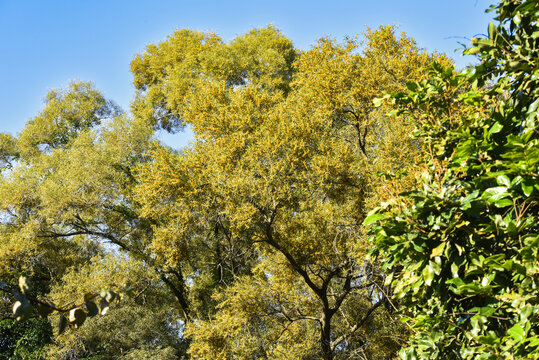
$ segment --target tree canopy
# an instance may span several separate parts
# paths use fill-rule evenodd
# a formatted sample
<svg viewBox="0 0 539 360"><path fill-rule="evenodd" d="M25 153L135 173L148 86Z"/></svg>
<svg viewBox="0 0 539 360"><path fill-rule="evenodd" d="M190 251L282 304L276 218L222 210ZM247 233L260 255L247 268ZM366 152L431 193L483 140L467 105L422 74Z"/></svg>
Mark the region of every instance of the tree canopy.
<svg viewBox="0 0 539 360"><path fill-rule="evenodd" d="M43 109L16 136L0 133L0 359L358 359L425 358L464 359L537 358L537 201L538 185L537 103L537 1L502 1L496 8L499 24L489 26L487 39L475 39L468 53L477 55L482 63L458 73L445 55L427 52L393 26L381 26L340 42L330 37L319 39L309 50L300 50L274 26L252 30L227 42L214 33L178 29L161 43L150 45L130 63L136 91L128 114L88 83L78 81L48 93ZM189 126L195 137L184 149L175 149L154 139L157 131L179 132Z"/></svg>
<svg viewBox="0 0 539 360"><path fill-rule="evenodd" d="M157 146L138 174L137 199L142 205L142 214L156 223L152 247L158 258L179 267L194 284L188 291L193 297L211 296L201 301L191 301L189 311L198 321L187 323L186 334L191 341L189 352L193 358L343 358L353 355L381 359L396 351L401 337L383 288L383 274L365 259L365 238L361 223L378 194L375 188L381 181L376 175L377 168L404 168L414 163L414 142L395 141L407 131L404 123L387 121L382 110L374 108L372 101L383 92L403 89L407 80L422 78L421 69L440 56L427 54L405 35L397 36L392 26L367 31L363 49L357 39L347 39L343 44L328 38L322 39L308 52L294 50L290 41L272 27L249 32L227 44L209 34L178 32L156 47L152 46L132 63L139 92L136 105L152 106L144 114L167 114L181 125L189 125L195 133L195 142L179 153ZM404 149L409 150L395 159L388 152L398 153ZM204 53L206 47L214 47L211 58ZM171 59L170 54L183 54Z"/></svg>

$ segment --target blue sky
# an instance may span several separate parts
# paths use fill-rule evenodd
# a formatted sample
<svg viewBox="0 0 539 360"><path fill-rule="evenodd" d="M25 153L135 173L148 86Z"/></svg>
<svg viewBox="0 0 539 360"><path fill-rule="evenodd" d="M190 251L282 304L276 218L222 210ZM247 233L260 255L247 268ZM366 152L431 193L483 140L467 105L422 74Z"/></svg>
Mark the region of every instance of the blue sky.
<svg viewBox="0 0 539 360"><path fill-rule="evenodd" d="M484 33L493 14L483 12L493 2L484 0L413 0L299 1L287 0L263 1L145 0L63 0L34 1L16 0L0 0L0 132L18 133L29 119L36 115L43 106L42 99L49 89L63 87L71 80L78 79L94 82L95 86L124 109L128 109L133 95L132 79L129 69L130 62L135 55L143 51L147 44L162 41L176 29L187 28L205 31L214 31L226 40L230 40L254 27L261 27L271 23L277 27L301 49L307 49L320 37L330 35L341 41L347 35L362 34L366 25L372 27L389 24L399 25L399 29L416 39L419 45L431 51L435 50L449 54L461 68L474 61L454 53L460 42L468 43L472 36Z"/></svg>

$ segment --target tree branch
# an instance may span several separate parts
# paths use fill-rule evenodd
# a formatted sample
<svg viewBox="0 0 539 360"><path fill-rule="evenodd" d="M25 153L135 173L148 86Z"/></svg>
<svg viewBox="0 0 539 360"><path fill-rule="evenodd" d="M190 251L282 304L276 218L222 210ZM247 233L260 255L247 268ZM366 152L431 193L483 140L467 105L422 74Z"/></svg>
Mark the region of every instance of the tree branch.
<svg viewBox="0 0 539 360"><path fill-rule="evenodd" d="M369 308L364 316L352 327L348 333L341 336L336 339L335 340L331 346L332 351L334 351L337 346L342 342L346 340L349 337L362 326L368 320L370 316L378 307L382 305L383 301L383 299L376 303L370 308Z"/></svg>

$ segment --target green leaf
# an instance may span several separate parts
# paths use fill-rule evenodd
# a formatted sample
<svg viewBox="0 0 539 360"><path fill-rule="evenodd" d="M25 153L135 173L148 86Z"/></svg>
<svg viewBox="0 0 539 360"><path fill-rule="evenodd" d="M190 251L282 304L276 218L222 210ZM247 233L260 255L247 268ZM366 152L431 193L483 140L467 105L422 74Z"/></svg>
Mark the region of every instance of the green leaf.
<svg viewBox="0 0 539 360"><path fill-rule="evenodd" d="M433 258L441 255L443 252L445 248L446 244L446 242L442 242L442 243L433 249L431 254L431 258Z"/></svg>
<svg viewBox="0 0 539 360"><path fill-rule="evenodd" d="M496 26L491 22L489 22L488 29L489 39L494 39L496 34Z"/></svg>
<svg viewBox="0 0 539 360"><path fill-rule="evenodd" d="M514 205L513 204L513 201L510 199L504 198L506 199L503 199L499 200L494 203L496 207L501 208Z"/></svg>
<svg viewBox="0 0 539 360"><path fill-rule="evenodd" d="M529 197L532 193L534 184L530 181L527 179L523 179L523 180L521 183L521 187L523 192L525 196Z"/></svg>
<svg viewBox="0 0 539 360"><path fill-rule="evenodd" d="M471 55L477 54L481 51L480 47L476 46L469 48L466 52Z"/></svg>
<svg viewBox="0 0 539 360"><path fill-rule="evenodd" d="M525 306L520 309L521 322L523 319L524 321L528 319L533 313L534 311L534 307L530 304L526 304Z"/></svg>
<svg viewBox="0 0 539 360"><path fill-rule="evenodd" d="M486 317L493 315L496 311L496 309L492 307L485 306L485 307L476 308L472 308L470 311L472 312L477 311L478 313L479 314L483 316L488 316Z"/></svg>
<svg viewBox="0 0 539 360"><path fill-rule="evenodd" d="M85 321L87 316L86 312L79 308L76 308L69 311L69 322L75 326L76 328L81 326Z"/></svg>
<svg viewBox="0 0 539 360"><path fill-rule="evenodd" d="M13 306L13 315L17 321L23 321L27 320L30 316L31 312L31 307L28 301L16 301Z"/></svg>
<svg viewBox="0 0 539 360"><path fill-rule="evenodd" d="M537 2L535 1L523 1L514 11L514 13L518 14L519 13L525 13L531 11L533 11L537 6Z"/></svg>
<svg viewBox="0 0 539 360"><path fill-rule="evenodd" d="M101 297L107 301L109 303L113 301L116 296L116 293L110 290L103 290L101 293Z"/></svg>
<svg viewBox="0 0 539 360"><path fill-rule="evenodd" d="M389 286L390 286L393 280L394 276L394 272L393 272L389 274L386 278L384 282L384 285Z"/></svg>
<svg viewBox="0 0 539 360"><path fill-rule="evenodd" d="M430 263L426 266L425 266L422 272L423 277L426 285L429 286L431 285L433 281L435 276L435 272L433 268Z"/></svg>
<svg viewBox="0 0 539 360"><path fill-rule="evenodd" d="M99 309L95 302L90 300L87 300L85 303L86 308L88 312L88 316L92 317L98 315L99 313Z"/></svg>
<svg viewBox="0 0 539 360"><path fill-rule="evenodd" d="M27 283L27 278L23 276L20 276L18 281L19 287L22 293L24 294L29 291L29 286Z"/></svg>
<svg viewBox="0 0 539 360"><path fill-rule="evenodd" d="M495 331L488 331L487 335L483 335L478 337L478 339L481 343L486 344L493 346L499 341L499 338Z"/></svg>
<svg viewBox="0 0 539 360"><path fill-rule="evenodd" d="M503 129L503 125L498 122L495 122L492 126L488 132L488 136L490 139L491 135L492 135L499 132Z"/></svg>
<svg viewBox="0 0 539 360"><path fill-rule="evenodd" d="M499 175L496 179L498 184L506 187L510 187L511 186L511 182L508 176L506 175Z"/></svg>
<svg viewBox="0 0 539 360"><path fill-rule="evenodd" d="M100 312L101 315L105 315L108 311L110 306L109 302L105 299L101 299L99 304Z"/></svg>
<svg viewBox="0 0 539 360"><path fill-rule="evenodd" d="M539 336L535 336L533 337L527 339L529 347L535 347L539 346Z"/></svg>
<svg viewBox="0 0 539 360"><path fill-rule="evenodd" d="M508 334L516 341L519 342L523 340L525 335L524 329L518 324L516 324L508 330Z"/></svg>
<svg viewBox="0 0 539 360"><path fill-rule="evenodd" d="M379 107L386 101L387 97L385 96L381 98L376 98L373 100L373 104L375 107Z"/></svg>
<svg viewBox="0 0 539 360"><path fill-rule="evenodd" d="M490 188L484 191L481 197L486 200L492 203L502 199L503 198L507 195L507 192L508 188L504 186L498 186L500 187L496 187Z"/></svg>
<svg viewBox="0 0 539 360"><path fill-rule="evenodd" d="M65 331L67 323L67 320L63 313L61 313L59 318L58 327L58 335L62 334Z"/></svg>
<svg viewBox="0 0 539 360"><path fill-rule="evenodd" d="M406 87L411 91L415 91L413 92L417 91L418 87L418 84L416 82L409 81L407 82L406 83Z"/></svg>
<svg viewBox="0 0 539 360"><path fill-rule="evenodd" d="M435 274L436 275L440 275L441 271L441 260L439 257L435 257L434 260L435 261L429 261L429 267L431 267Z"/></svg>
<svg viewBox="0 0 539 360"><path fill-rule="evenodd" d="M458 278L459 276L459 272L458 274L459 269L458 265L454 263L452 263L451 266L451 271L453 278Z"/></svg>
<svg viewBox="0 0 539 360"><path fill-rule="evenodd" d="M382 220L386 218L386 215L378 213L374 213L366 217L363 223L364 226L368 226L380 220Z"/></svg>

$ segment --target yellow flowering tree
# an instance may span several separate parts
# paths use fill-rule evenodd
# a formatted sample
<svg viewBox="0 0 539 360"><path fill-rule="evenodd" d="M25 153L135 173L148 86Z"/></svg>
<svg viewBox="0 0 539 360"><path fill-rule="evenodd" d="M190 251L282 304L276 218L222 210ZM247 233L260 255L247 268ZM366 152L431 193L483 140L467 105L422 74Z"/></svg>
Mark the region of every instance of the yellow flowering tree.
<svg viewBox="0 0 539 360"><path fill-rule="evenodd" d="M403 333L395 319L378 266L365 261L366 245L362 222L372 205L392 191L393 182L375 175L380 171L411 170L420 154L420 144L404 140L410 130L402 120L384 116L386 109L374 107L373 100L384 92L403 89L407 80L422 78L420 69L429 65L434 57L447 62L443 56L426 54L406 35L397 36L393 27L366 30L364 44L353 38L340 43L330 38L320 39L309 51L299 51L274 27L250 31L228 43L213 35L184 30L174 33L163 43L152 45L131 63L138 92L132 108L136 116L170 130L188 125L194 130L195 140L179 153L156 145L138 174L137 200L142 204L142 214L155 223L152 249L157 257L185 273L192 315L198 320L187 324L186 334L191 341L189 352L193 358L298 358L383 358L395 353Z"/></svg>

